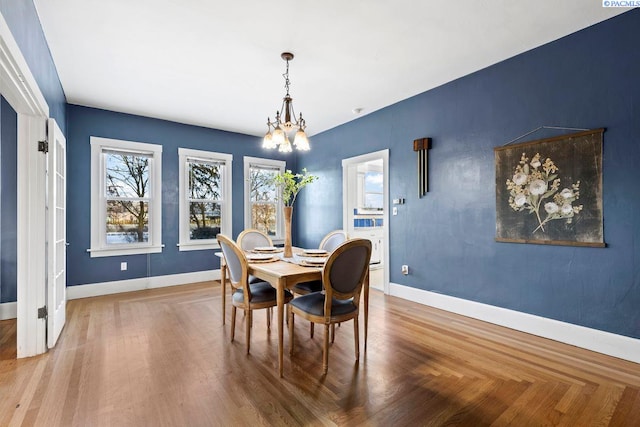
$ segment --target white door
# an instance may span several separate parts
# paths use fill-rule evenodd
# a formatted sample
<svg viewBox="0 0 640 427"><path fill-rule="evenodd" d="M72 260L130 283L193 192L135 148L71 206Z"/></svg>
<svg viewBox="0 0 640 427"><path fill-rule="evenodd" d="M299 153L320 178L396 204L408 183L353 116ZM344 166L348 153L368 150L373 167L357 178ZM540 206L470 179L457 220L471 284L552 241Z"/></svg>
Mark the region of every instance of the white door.
<svg viewBox="0 0 640 427"><path fill-rule="evenodd" d="M66 307L66 140L54 119L48 119L48 141L49 145L48 162L48 204L47 227L47 303L48 309L47 342L48 349L54 347L65 323L66 317L65 311Z"/></svg>

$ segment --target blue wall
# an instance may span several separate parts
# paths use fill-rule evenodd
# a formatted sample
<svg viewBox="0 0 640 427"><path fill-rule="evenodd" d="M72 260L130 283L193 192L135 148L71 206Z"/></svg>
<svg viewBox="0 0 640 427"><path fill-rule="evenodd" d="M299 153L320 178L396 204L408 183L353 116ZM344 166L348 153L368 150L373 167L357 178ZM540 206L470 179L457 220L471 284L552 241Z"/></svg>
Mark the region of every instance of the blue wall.
<svg viewBox="0 0 640 427"><path fill-rule="evenodd" d="M17 293L17 194L17 115L5 99L0 96L0 303L16 301Z"/></svg>
<svg viewBox="0 0 640 427"><path fill-rule="evenodd" d="M66 118L65 114L66 100L57 72L34 5L32 0L0 0L0 10L34 77L49 106L49 115L56 120L63 133L66 134Z"/></svg>
<svg viewBox="0 0 640 427"><path fill-rule="evenodd" d="M636 9L604 22L313 137L313 152L298 157L299 165L323 176L321 191L308 192L297 202L299 243L304 246L316 245L321 234L314 225L338 229L342 223L341 159L382 149L390 148L390 197L406 197L406 205L399 206L399 216L390 216L390 277L392 282L628 336L640 339L640 192L640 157L640 56L636 45L640 35L640 10ZM593 248L495 243L495 189L494 148L542 125L584 128L604 127L603 180L604 224L606 248ZM418 199L416 155L412 150L413 139L432 136L434 149L430 150L429 194ZM411 266L410 276L400 275L400 264ZM551 135L540 132L527 139L536 139Z"/></svg>
<svg viewBox="0 0 640 427"><path fill-rule="evenodd" d="M234 155L232 176L233 188L233 238L244 228L244 193L243 156L270 158L279 158L289 161L288 165L295 165L293 156L279 157L272 151L266 152L261 149L261 139L256 137L131 115L84 107L69 105L67 111L69 122L67 139L68 149L68 189L67 234L68 243L67 286L215 269L219 267L219 261L212 250L188 251L179 252L177 247L178 239L178 147L228 153ZM162 238L165 248L158 254L122 256L92 258L86 251L90 246L90 140L92 136L158 144L163 145L162 166ZM120 271L120 261L128 261L128 271Z"/></svg>

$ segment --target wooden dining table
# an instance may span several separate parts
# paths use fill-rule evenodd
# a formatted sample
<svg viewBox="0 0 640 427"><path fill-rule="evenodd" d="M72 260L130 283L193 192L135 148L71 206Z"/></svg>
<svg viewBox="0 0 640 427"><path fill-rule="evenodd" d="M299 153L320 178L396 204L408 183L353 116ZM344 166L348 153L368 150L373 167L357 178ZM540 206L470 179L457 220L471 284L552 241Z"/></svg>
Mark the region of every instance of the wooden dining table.
<svg viewBox="0 0 640 427"><path fill-rule="evenodd" d="M281 260L273 262L248 262L248 273L260 279L268 282L276 289L277 295L278 352L278 365L280 378L283 376L283 358L284 354L283 337L284 304L284 290L289 289L299 283L318 280L322 280L322 268L304 266L291 262ZM365 352L367 347L368 321L369 283L369 274L367 273L363 286L364 310L364 346ZM222 253L216 253L216 255L221 257L221 275L222 307L223 325L225 322L226 290L226 267Z"/></svg>

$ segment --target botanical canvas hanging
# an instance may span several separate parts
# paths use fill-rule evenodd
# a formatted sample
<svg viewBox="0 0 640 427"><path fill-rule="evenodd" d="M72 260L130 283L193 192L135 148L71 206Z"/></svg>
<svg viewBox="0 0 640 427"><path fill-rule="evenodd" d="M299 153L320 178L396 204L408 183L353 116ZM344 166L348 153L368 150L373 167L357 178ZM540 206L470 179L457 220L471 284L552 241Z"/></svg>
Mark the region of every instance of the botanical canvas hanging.
<svg viewBox="0 0 640 427"><path fill-rule="evenodd" d="M496 241L507 242L605 247L603 233L602 185L602 145L604 129L593 130L495 148L496 184Z"/></svg>

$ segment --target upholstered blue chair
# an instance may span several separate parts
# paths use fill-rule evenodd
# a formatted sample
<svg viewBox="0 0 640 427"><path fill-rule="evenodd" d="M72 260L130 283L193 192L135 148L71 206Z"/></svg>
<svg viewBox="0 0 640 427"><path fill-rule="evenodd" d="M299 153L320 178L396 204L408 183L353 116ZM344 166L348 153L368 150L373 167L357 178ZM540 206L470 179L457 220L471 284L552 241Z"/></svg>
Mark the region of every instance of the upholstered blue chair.
<svg viewBox="0 0 640 427"><path fill-rule="evenodd" d="M366 239L351 239L338 246L330 255L323 270L322 279L324 292L316 292L294 298L289 304L289 320L290 354L293 354L294 342L294 320L297 315L312 322L323 324L325 328L323 350L323 376L328 370L329 344L330 326L350 320L354 320L355 356L359 361L359 334L358 321L360 296L368 271L371 254L371 242Z"/></svg>
<svg viewBox="0 0 640 427"><path fill-rule="evenodd" d="M271 308L277 305L277 300L276 289L272 287L269 283L261 281L249 284L249 277L247 269L248 262L242 249L231 239L219 233L217 238L223 253L229 274L229 278L232 289L232 306L231 341L234 341L235 329L235 321L237 308L244 310L246 315L245 327L247 354L250 350L250 338L252 319L252 312L258 309ZM291 301L293 295L287 290L285 290L285 303ZM268 321L268 328L271 323ZM267 320L271 317L267 315Z"/></svg>

